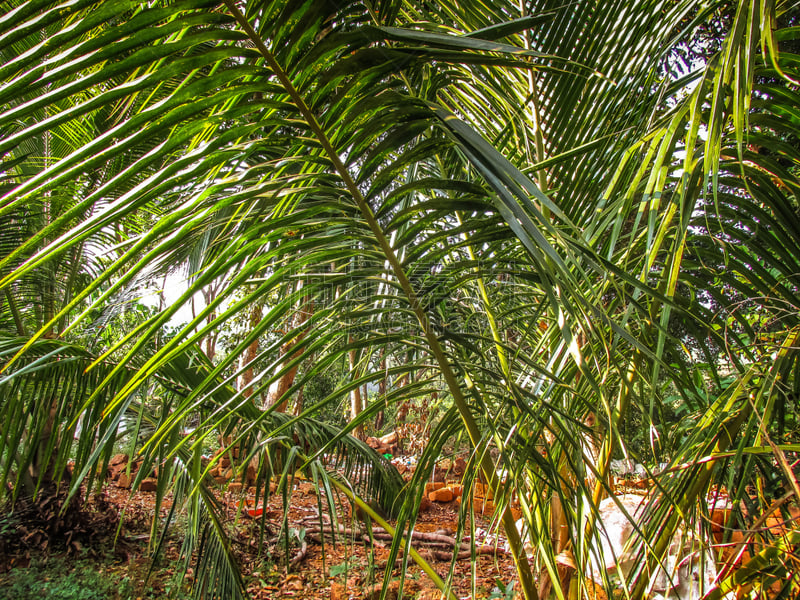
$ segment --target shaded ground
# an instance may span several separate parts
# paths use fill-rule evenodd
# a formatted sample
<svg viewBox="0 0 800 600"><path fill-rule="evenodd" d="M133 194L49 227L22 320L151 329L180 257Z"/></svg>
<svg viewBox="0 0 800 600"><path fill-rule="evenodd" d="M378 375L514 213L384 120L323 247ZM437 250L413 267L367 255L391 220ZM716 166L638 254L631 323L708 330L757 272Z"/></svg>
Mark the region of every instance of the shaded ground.
<svg viewBox="0 0 800 600"><path fill-rule="evenodd" d="M35 524L17 532L19 544L7 544L0 555L0 598L68 598L75 600L189 597L194 565L185 574L179 557L182 535L179 522L165 542L162 558L152 567L149 547L155 492L131 492L108 484L102 496L90 502L84 537L49 539L44 522L38 532ZM318 502L312 484L300 481L292 494L289 524L308 545L303 555L298 537L294 537L288 555L278 537L282 512L280 497L273 496L265 508L267 532L265 545L259 544L257 530L261 521L247 516L245 508L254 504L253 497L225 494L233 551L238 555L249 594L255 599L290 598L377 598L389 551L389 541L377 539L373 545L363 539L364 526L350 518L350 506L337 510L341 527L348 531L335 543L320 544ZM511 558L494 544L492 553L478 556L474 563L467 557L456 561L453 579L454 591L459 598L489 598L499 582L506 587L516 576ZM416 531L450 537L457 528L458 503L433 504L419 515ZM422 600L441 597L435 586L417 565L410 564L403 584L405 596ZM441 577L446 578L451 565L452 546L424 543L417 547ZM23 544L23 536L34 536L39 544ZM124 516L120 528L111 516L118 512ZM399 586L399 569L394 569L393 590ZM487 524L479 519L475 526L486 530ZM162 518L169 506L161 507ZM287 570L287 562L298 561ZM376 539L382 531L374 529Z"/></svg>

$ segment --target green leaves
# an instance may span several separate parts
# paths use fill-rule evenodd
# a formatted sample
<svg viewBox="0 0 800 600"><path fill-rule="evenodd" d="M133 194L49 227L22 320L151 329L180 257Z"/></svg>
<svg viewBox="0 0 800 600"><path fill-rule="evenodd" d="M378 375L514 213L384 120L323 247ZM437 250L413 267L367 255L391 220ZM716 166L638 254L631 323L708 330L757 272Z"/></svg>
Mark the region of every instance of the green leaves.
<svg viewBox="0 0 800 600"><path fill-rule="evenodd" d="M132 414L148 427L136 451L178 462L183 487L197 542L210 535L203 569L229 595L241 588L215 507L195 459L208 437L232 431L254 456L280 448L324 479L326 453L335 450L346 474L362 478L364 493L386 502L400 493L397 474L347 433L384 406L436 395L449 408L430 448L464 433L483 476L507 499L494 468L511 471L532 536L533 563L549 574L558 597L556 557L592 539L594 507L611 487L609 460L620 455L701 461L717 444L719 401L763 381L764 421L737 428L733 463L660 477L666 527L674 530L713 481L731 483L733 471L757 482L747 448L764 446L763 435L794 444L780 385L798 387L791 348L781 348L780 376L759 379L778 338L797 325L797 134L797 58L789 51L798 33L791 16L768 3L744 2L732 10L697 2L557 3L378 3L180 1L168 4L110 0L100 3L23 2L0 18L0 220L0 327L21 336L3 346L7 454L6 475L34 463L35 433L45 431L52 405L71 423L93 424L77 436L82 474L101 461ZM176 278L183 281L176 301L121 327L115 340L96 335L95 316ZM382 396L343 430L317 423L312 416L371 386L383 386ZM336 372L337 389L292 418L276 412L283 400L296 402L303 385L322 372ZM661 438L673 400L709 418L694 436ZM665 74L672 51L698 46L697 71L676 80ZM537 597L513 520L501 505L526 597ZM719 52L704 43L701 30L711 20L727 32ZM49 445L62 469L72 443L66 429ZM656 526L640 528L642 548L662 549ZM405 494L402 522L411 529L419 493ZM210 359L199 352L222 334L232 341ZM731 369L739 375L727 392L718 388ZM260 320L250 323L252 306L264 306ZM187 323L175 323L182 308L193 314ZM187 436L180 433L189 419L197 427ZM648 585L644 569L633 592Z"/></svg>

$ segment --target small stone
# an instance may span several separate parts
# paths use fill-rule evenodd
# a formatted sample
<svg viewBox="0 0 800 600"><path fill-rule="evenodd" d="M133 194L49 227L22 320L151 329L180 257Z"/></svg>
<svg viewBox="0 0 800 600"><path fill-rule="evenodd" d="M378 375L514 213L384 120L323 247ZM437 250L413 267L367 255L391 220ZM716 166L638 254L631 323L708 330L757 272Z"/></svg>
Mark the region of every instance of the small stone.
<svg viewBox="0 0 800 600"><path fill-rule="evenodd" d="M113 456L109 462L109 466L111 467L123 464L127 464L128 460L128 454L118 454Z"/></svg>
<svg viewBox="0 0 800 600"><path fill-rule="evenodd" d="M228 487L228 491L231 493L241 493L243 488L243 484L239 482L231 482Z"/></svg>
<svg viewBox="0 0 800 600"><path fill-rule="evenodd" d="M434 491L445 487L445 484L442 482L429 482L425 484L425 491L426 495Z"/></svg>
<svg viewBox="0 0 800 600"><path fill-rule="evenodd" d="M429 494L429 499L434 502L447 503L453 501L454 497L453 491L450 488L444 487L434 491Z"/></svg>
<svg viewBox="0 0 800 600"><path fill-rule="evenodd" d="M297 486L297 490L301 493L305 495L315 495L317 492L315 485L311 482L300 482Z"/></svg>
<svg viewBox="0 0 800 600"><path fill-rule="evenodd" d="M331 585L330 596L331 600L348 600L349 596L346 592L346 587L342 584L334 581Z"/></svg>
<svg viewBox="0 0 800 600"><path fill-rule="evenodd" d="M146 478L140 483L139 490L143 492L155 492L157 489L157 480L153 478Z"/></svg>
<svg viewBox="0 0 800 600"><path fill-rule="evenodd" d="M116 484L119 488L126 489L130 489L131 485L131 476L122 472L117 480Z"/></svg>
<svg viewBox="0 0 800 600"><path fill-rule="evenodd" d="M489 499L487 500L492 500L494 496L494 493L491 487L485 485L479 482L475 482L474 487L474 496Z"/></svg>
<svg viewBox="0 0 800 600"><path fill-rule="evenodd" d="M383 586L382 584L375 584L365 592L365 598L369 600L380 600ZM385 596L386 600L397 600L399 589L399 581L395 580L390 582Z"/></svg>
<svg viewBox="0 0 800 600"><path fill-rule="evenodd" d="M398 432L394 431L390 433L379 438L379 440L382 444L390 446L396 444L399 439Z"/></svg>
<svg viewBox="0 0 800 600"><path fill-rule="evenodd" d="M113 481L117 480L122 473L126 470L127 464L117 464L109 466L108 471L108 479Z"/></svg>

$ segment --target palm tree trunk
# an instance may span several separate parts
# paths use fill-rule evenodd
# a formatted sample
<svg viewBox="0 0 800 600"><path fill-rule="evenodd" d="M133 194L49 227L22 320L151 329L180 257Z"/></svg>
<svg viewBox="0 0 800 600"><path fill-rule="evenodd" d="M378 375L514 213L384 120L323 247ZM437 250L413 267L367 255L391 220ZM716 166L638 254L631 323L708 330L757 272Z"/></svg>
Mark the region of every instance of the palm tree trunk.
<svg viewBox="0 0 800 600"><path fill-rule="evenodd" d="M53 458L48 450L51 444L58 406L58 397L52 397L44 425L39 434L35 452L28 468L28 476L23 478L23 484L26 493L32 496L36 493L37 489L48 489L53 482L54 468Z"/></svg>

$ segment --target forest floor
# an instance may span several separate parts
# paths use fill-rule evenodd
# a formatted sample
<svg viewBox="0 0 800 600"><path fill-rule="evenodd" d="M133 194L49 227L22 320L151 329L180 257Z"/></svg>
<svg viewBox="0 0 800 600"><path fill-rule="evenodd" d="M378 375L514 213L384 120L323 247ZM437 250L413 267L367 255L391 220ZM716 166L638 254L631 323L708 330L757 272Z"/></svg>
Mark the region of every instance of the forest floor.
<svg viewBox="0 0 800 600"><path fill-rule="evenodd" d="M191 597L191 585L197 566L195 556L186 571L180 553L185 531L178 520L164 540L159 559L152 561L153 537L150 532L155 510L155 492L132 492L107 483L101 495L89 503L90 518L64 525L77 532L55 540L43 531L48 527L0 522L0 527L17 527L11 539L19 543L0 543L0 597L12 600L32 597L77 600L133 600L171 597L181 599ZM365 525L351 518L349 502L337 505L338 525L345 530L334 545L327 536L323 547L319 533L318 499L312 482L298 481L290 497L289 528L296 532L287 555L281 531L282 497L276 493L264 507L265 542L259 543L260 517L250 517L246 509L255 505L255 497L244 494L219 494L225 508L232 550L237 557L248 593L252 599L295 598L343 600L379 597L391 541L375 527L373 544L364 534ZM514 598L511 585L516 575L511 557L503 551L502 539L484 537L490 524L476 516L476 540L487 552L476 557L474 563L466 552L456 560L452 580L454 594L461 599ZM443 538L452 538L457 528L459 503L432 503L419 515L415 529L427 539L414 544L443 580L447 578L455 548ZM427 600L442 597L433 583L411 559L403 581L403 597ZM395 568L388 598L396 598L400 569ZM168 514L169 502L159 509L162 520Z"/></svg>

